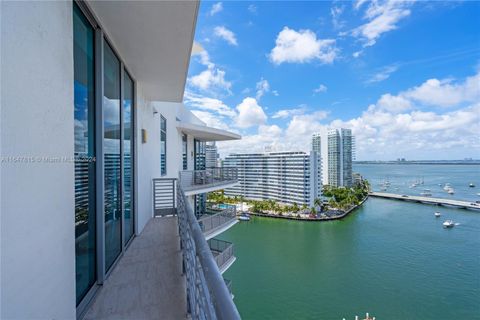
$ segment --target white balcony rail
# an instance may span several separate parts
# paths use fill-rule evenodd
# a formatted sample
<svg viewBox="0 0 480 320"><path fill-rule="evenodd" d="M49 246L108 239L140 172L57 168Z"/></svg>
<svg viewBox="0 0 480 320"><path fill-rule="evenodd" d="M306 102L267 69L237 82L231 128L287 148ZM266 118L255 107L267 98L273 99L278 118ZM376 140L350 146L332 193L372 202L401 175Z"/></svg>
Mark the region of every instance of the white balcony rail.
<svg viewBox="0 0 480 320"><path fill-rule="evenodd" d="M180 184L184 192L188 192L200 189L230 184L238 181L238 173L236 168L209 168L211 169L200 170L196 170L180 171Z"/></svg>

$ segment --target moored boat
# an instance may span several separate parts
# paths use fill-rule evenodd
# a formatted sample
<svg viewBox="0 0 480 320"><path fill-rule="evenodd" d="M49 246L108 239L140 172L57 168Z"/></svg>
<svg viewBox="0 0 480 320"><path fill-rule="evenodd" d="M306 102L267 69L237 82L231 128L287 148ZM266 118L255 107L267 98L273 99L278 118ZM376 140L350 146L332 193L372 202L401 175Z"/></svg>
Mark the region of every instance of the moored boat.
<svg viewBox="0 0 480 320"><path fill-rule="evenodd" d="M250 215L245 213L242 214L237 218L241 221L250 221Z"/></svg>
<svg viewBox="0 0 480 320"><path fill-rule="evenodd" d="M476 186L472 183L470 183L469 186L470 188L474 188Z"/></svg>
<svg viewBox="0 0 480 320"><path fill-rule="evenodd" d="M441 213L437 211L437 212L434 213L435 217L440 217L441 215Z"/></svg>

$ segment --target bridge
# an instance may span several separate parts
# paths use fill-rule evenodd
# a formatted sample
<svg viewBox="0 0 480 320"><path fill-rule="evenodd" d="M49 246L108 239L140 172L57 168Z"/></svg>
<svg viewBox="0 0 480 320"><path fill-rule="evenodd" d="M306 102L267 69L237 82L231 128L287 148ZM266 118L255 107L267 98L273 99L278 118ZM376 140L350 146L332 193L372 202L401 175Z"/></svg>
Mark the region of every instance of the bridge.
<svg viewBox="0 0 480 320"><path fill-rule="evenodd" d="M390 193L374 192L370 192L368 196L383 198L414 202L435 205L447 206L465 209L480 210L480 204L473 201L465 201L449 199L428 197L422 196L403 195Z"/></svg>

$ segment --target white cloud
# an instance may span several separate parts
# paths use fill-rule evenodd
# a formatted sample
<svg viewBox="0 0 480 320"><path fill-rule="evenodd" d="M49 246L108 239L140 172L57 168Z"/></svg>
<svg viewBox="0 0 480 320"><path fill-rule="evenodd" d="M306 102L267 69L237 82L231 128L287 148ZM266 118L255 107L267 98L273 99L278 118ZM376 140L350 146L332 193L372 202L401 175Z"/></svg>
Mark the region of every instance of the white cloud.
<svg viewBox="0 0 480 320"><path fill-rule="evenodd" d="M270 86L267 80L262 78L261 79L260 81L256 83L256 99L258 100L266 93L270 91Z"/></svg>
<svg viewBox="0 0 480 320"><path fill-rule="evenodd" d="M262 107L258 104L256 99L251 97L247 97L236 107L238 115L235 121L236 125L241 128L247 128L251 127L255 125L261 125L265 123L267 119L267 117Z"/></svg>
<svg viewBox="0 0 480 320"><path fill-rule="evenodd" d="M340 17L344 11L345 7L344 5L340 6L334 6L330 9L330 13L332 17L332 24L335 30L336 28L337 30L343 28L345 25L345 21L341 20Z"/></svg>
<svg viewBox="0 0 480 320"><path fill-rule="evenodd" d="M391 65L383 68L376 73L371 76L366 82L368 84L380 82L385 80L389 78L391 74L398 70L398 66L396 65Z"/></svg>
<svg viewBox="0 0 480 320"><path fill-rule="evenodd" d="M273 63L278 65L285 62L292 63L304 63L316 60L320 61L322 63L329 64L333 62L337 56L338 51L335 47L335 39L317 39L316 34L310 30L304 30L296 31L285 26L282 31L277 35L276 46L270 51L269 58Z"/></svg>
<svg viewBox="0 0 480 320"><path fill-rule="evenodd" d="M320 85L312 91L315 93L321 93L326 92L328 88L325 85L321 84Z"/></svg>
<svg viewBox="0 0 480 320"><path fill-rule="evenodd" d="M223 26L218 26L214 28L214 32L215 36L219 37L223 39L229 43L231 45L237 46L238 45L236 37L234 33L230 30Z"/></svg>
<svg viewBox="0 0 480 320"><path fill-rule="evenodd" d="M210 11L210 15L212 16L216 14L217 13L218 13L223 10L223 6L222 2L218 2L218 3L213 4Z"/></svg>
<svg viewBox="0 0 480 320"><path fill-rule="evenodd" d="M407 91L403 93L404 96L424 104L445 107L454 106L466 102L476 102L480 101L480 71L476 75L469 77L463 82L459 83L449 79L446 80L430 79L425 82L421 85Z"/></svg>
<svg viewBox="0 0 480 320"><path fill-rule="evenodd" d="M363 50L359 50L361 51L357 51L352 54L353 57L356 58L360 57L363 53Z"/></svg>
<svg viewBox="0 0 480 320"><path fill-rule="evenodd" d="M278 111L272 118L291 118L283 128L261 124L256 134L244 134L240 144L226 142L220 150L224 155L230 152L261 152L267 145L278 151L285 150L297 150L306 151L310 150L311 135L315 132L325 132L328 127L338 127L351 128L356 138L357 159L395 159L402 156L411 159L460 159L466 157L474 157L480 154L480 119L479 72L475 76L468 77L462 81L428 80L418 86L403 91L396 95L388 94L382 95L375 104L370 105L360 116L349 120L337 119L326 123L328 113L324 111L309 113L302 113L295 109L286 109ZM457 109L447 112L440 110L435 111L423 110L425 104L437 107L456 107Z"/></svg>
<svg viewBox="0 0 480 320"><path fill-rule="evenodd" d="M411 11L408 9L413 2L409 1L388 0L386 1L370 1L363 18L368 21L364 24L351 31L353 36L361 39L364 43L363 47L373 46L381 35L389 31L396 29L399 21L410 15ZM365 2L363 1L359 1L354 5L358 9Z"/></svg>
<svg viewBox="0 0 480 320"><path fill-rule="evenodd" d="M272 117L272 118L277 119L285 119L296 115L300 115L305 113L307 107L303 106L302 107L289 109L283 109L276 112Z"/></svg>
<svg viewBox="0 0 480 320"><path fill-rule="evenodd" d="M207 69L194 76L188 78L188 84L192 87L198 89L202 91L209 91L209 93L224 93L231 94L231 82L225 79L225 71L217 67L210 59L208 52L199 45L198 46L194 53L192 50L192 55L197 58L199 63L207 67Z"/></svg>
<svg viewBox="0 0 480 320"><path fill-rule="evenodd" d="M279 96L279 94L277 90L273 90L272 93L274 96Z"/></svg>
<svg viewBox="0 0 480 320"><path fill-rule="evenodd" d="M225 104L220 100L215 98L211 98L203 96L186 91L185 93L184 100L185 104L191 108L196 109L212 111L222 116L226 116L232 118L236 117L236 112Z"/></svg>
<svg viewBox="0 0 480 320"><path fill-rule="evenodd" d="M208 126L211 127L226 130L232 131L221 117L219 117L213 113L206 111L196 110L192 110L192 113L196 116Z"/></svg>
<svg viewBox="0 0 480 320"><path fill-rule="evenodd" d="M249 12L256 14L257 12L257 6L253 5L255 4L250 4L247 9L248 9Z"/></svg>
<svg viewBox="0 0 480 320"><path fill-rule="evenodd" d="M392 96L392 95L387 93L387 94L382 95L380 99L378 100L377 105L380 108L384 110L396 113L408 110L412 108L412 102L402 96Z"/></svg>
<svg viewBox="0 0 480 320"><path fill-rule="evenodd" d="M226 92L231 93L230 88L231 90L231 82L225 80L225 71L217 68L210 68L203 71L199 74L189 78L189 83L194 86L202 90L215 89L221 90Z"/></svg>

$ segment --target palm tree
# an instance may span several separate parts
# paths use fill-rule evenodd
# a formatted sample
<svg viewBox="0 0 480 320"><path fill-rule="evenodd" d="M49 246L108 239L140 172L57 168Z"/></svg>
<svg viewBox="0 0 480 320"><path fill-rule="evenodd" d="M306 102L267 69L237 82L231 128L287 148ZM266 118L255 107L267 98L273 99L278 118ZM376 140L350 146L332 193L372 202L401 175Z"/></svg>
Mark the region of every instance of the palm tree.
<svg viewBox="0 0 480 320"><path fill-rule="evenodd" d="M310 215L315 216L316 216L317 212L316 208L314 207L313 206L310 210Z"/></svg>
<svg viewBox="0 0 480 320"><path fill-rule="evenodd" d="M295 202L292 207L292 211L295 213L297 213L299 210L298 204Z"/></svg>

